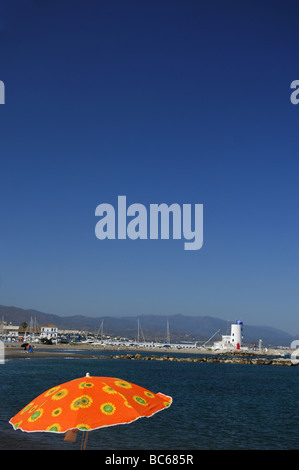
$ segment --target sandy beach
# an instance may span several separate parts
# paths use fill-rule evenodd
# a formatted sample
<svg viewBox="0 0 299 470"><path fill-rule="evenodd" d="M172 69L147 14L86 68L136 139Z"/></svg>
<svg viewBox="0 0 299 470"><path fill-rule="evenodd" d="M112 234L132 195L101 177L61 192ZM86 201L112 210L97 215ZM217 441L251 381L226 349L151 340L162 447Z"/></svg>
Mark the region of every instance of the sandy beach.
<svg viewBox="0 0 299 470"><path fill-rule="evenodd" d="M190 354L211 354L210 350L187 349L179 350L171 348L167 349L151 347L147 348L143 347L125 346L106 346L87 344L68 344L48 345L38 344L34 345L32 354L26 351L21 346L22 343L9 343L5 345L5 359L22 358L29 356L36 357L80 357L80 351L82 351L82 356L87 357L93 357L95 352L98 357L99 352L104 351L105 353L110 351L113 353L117 352L120 354L125 354L133 351L137 353L140 352L171 354L177 353Z"/></svg>
<svg viewBox="0 0 299 470"><path fill-rule="evenodd" d="M5 359L18 359L28 357L86 357L99 357L100 352L106 353L111 351L111 355L117 353L123 356L129 353L149 353L148 355L162 354L166 356L170 356L176 354L193 356L200 355L216 356L224 356L224 352L214 351L208 348L204 349L187 348L183 349L150 347L119 346L83 344L63 344L53 345L35 344L32 353L25 351L21 346L22 343L5 343ZM265 352L251 351L230 352L226 354L238 357L255 356L260 357L279 356L282 350L276 349L269 349ZM283 352L289 355L290 351L287 350ZM82 350L82 356L80 353Z"/></svg>
<svg viewBox="0 0 299 470"><path fill-rule="evenodd" d="M89 345L73 345L63 344L53 345L35 344L32 353L24 350L21 346L22 343L14 343L5 345L5 359L15 359L27 357L80 357L80 351L90 351L90 356L93 356L93 351L98 351L102 349L96 348ZM85 357L89 356L85 352L85 353L81 355Z"/></svg>

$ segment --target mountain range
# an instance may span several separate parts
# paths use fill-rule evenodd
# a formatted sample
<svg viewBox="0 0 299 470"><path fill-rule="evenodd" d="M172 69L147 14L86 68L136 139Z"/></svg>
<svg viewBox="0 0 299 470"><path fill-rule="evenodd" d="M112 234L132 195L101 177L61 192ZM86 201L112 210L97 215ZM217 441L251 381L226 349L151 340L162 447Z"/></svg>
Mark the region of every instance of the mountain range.
<svg viewBox="0 0 299 470"><path fill-rule="evenodd" d="M166 342L167 338L167 320L169 325L170 341L173 343L180 341L192 342L197 341L206 341L215 334L213 340L216 341L218 336L217 331L220 330L220 335L230 334L230 322L221 319L208 316L188 316L181 314L170 315L166 316L160 315L147 315L119 317L104 316L95 318L82 315L64 316L53 314L44 313L33 309L24 309L17 307L0 305L0 323L2 320L15 325L21 325L24 321L29 325L31 319L36 322L38 326L43 326L49 324L53 324L61 329L65 329L86 330L94 333L99 331L102 321L104 334L125 337L136 340L138 332L138 318L142 331L143 335L146 341L159 341ZM289 346L293 340L298 339L298 336L294 336L282 330L267 326L253 326L244 324L243 328L244 342L248 344L258 343L261 338L263 346Z"/></svg>

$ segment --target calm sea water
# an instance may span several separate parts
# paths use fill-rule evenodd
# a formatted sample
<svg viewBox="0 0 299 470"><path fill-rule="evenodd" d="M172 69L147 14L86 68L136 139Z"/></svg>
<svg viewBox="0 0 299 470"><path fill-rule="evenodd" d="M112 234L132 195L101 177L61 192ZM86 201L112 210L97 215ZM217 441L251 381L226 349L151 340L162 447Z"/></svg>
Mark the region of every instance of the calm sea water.
<svg viewBox="0 0 299 470"><path fill-rule="evenodd" d="M8 420L35 397L44 391L63 382L84 376L88 371L91 375L117 377L141 385L155 393L160 392L173 397L173 403L171 407L149 418L144 418L128 425L115 426L90 432L88 440L88 449L123 450L153 450L230 449L263 449L282 450L299 449L299 367L290 367L226 364L143 361L79 358L72 359L54 358L31 358L7 361L4 365L0 365L0 449L79 449L81 438L74 444L63 442L63 435L44 433L24 433L20 430L14 431Z"/></svg>

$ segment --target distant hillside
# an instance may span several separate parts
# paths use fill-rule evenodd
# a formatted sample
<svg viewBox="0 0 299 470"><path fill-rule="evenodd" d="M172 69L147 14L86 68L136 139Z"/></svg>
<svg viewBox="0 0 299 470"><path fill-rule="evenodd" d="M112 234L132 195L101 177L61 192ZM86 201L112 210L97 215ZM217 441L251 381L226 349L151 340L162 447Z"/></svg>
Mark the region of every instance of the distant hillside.
<svg viewBox="0 0 299 470"><path fill-rule="evenodd" d="M31 318L37 321L38 326L42 326L48 324L53 324L62 329L83 329L92 332L97 332L103 319L104 331L105 334L117 335L133 339L137 338L137 316L119 317L110 317L106 316L96 318L79 315L65 317L46 313L31 309L27 310L12 306L0 306L0 322L3 317L5 321L18 325L24 322L30 323ZM139 316L140 323L145 339L148 340L166 341L166 328L167 320L169 321L170 335L171 342L182 341L205 341L219 330L222 335L227 333L227 328L230 333L230 326L227 321L212 317L206 316L188 316L180 314L167 316L159 315L143 315ZM296 338L281 330L266 326L252 326L244 324L244 343L257 343L261 338L264 346L271 345L275 346L279 345L286 346L290 346L291 342ZM217 334L213 339L217 341Z"/></svg>

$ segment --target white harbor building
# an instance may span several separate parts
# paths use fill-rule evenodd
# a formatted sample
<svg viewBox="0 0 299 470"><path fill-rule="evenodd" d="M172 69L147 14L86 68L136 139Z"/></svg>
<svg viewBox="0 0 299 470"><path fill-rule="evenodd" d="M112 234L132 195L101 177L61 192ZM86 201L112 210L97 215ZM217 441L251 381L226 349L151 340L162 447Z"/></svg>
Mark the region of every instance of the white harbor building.
<svg viewBox="0 0 299 470"><path fill-rule="evenodd" d="M42 338L46 338L53 341L57 343L58 328L54 325L51 324L41 327L41 333L40 337Z"/></svg>
<svg viewBox="0 0 299 470"><path fill-rule="evenodd" d="M237 320L235 324L231 324L231 334L229 335L222 335L222 337L221 341L214 342L213 349L227 350L228 349L236 349L236 350L240 349L242 345L243 335L243 323L241 320Z"/></svg>

